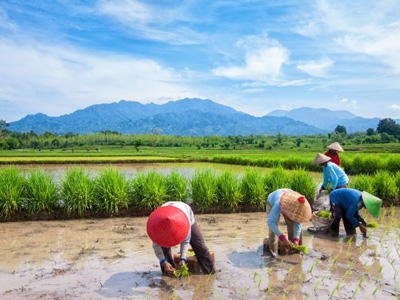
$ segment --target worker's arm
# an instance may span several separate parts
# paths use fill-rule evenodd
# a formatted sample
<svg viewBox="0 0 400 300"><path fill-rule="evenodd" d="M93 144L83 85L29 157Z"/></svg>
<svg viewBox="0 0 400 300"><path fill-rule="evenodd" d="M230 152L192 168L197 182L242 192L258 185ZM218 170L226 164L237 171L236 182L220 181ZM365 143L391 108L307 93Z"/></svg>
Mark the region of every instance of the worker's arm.
<svg viewBox="0 0 400 300"><path fill-rule="evenodd" d="M354 227L358 227L360 226L360 222L357 220L355 216L359 209L358 205L354 203L355 204L351 204L351 205L347 211L346 217L347 217L349 221L353 224Z"/></svg>
<svg viewBox="0 0 400 300"><path fill-rule="evenodd" d="M299 243L300 236L302 227L302 224L300 223L294 223L293 234L294 235L293 242L298 245Z"/></svg>
<svg viewBox="0 0 400 300"><path fill-rule="evenodd" d="M330 175L330 180L332 184L331 185L331 190L332 190L336 189L338 182L338 177L334 169L331 165L332 164L327 164L327 168Z"/></svg>
<svg viewBox="0 0 400 300"><path fill-rule="evenodd" d="M273 231L275 235L279 237L281 240L281 236L283 235L278 228L277 224L276 224L278 220L281 213L280 205L278 204L279 205L274 205L271 210L268 219L268 225L270 229L271 230Z"/></svg>

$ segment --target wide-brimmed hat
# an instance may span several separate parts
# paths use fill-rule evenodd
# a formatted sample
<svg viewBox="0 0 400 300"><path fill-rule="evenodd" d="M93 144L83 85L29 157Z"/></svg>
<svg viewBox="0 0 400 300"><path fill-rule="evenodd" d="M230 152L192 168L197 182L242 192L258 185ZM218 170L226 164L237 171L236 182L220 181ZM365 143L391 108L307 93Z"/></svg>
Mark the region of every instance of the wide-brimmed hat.
<svg viewBox="0 0 400 300"><path fill-rule="evenodd" d="M156 244L162 247L170 248L179 244L183 242L187 236L189 232L190 226L189 220L186 214L180 209L176 207L166 205L159 208L152 212L147 221L147 233L151 240Z"/></svg>
<svg viewBox="0 0 400 300"><path fill-rule="evenodd" d="M289 191L284 193L280 200L280 204L282 211L285 215L287 217L292 221L296 223L303 223L307 222L311 219L312 215L312 211L311 207L309 203L305 197L299 193L294 191Z"/></svg>
<svg viewBox="0 0 400 300"><path fill-rule="evenodd" d="M333 143L327 146L328 149L339 151L344 152L343 148L342 148L338 142L334 142L336 143Z"/></svg>
<svg viewBox="0 0 400 300"><path fill-rule="evenodd" d="M362 194L362 199L366 207L373 217L374 216L375 218L379 218L382 202L382 200L372 195L365 191L363 191Z"/></svg>
<svg viewBox="0 0 400 300"><path fill-rule="evenodd" d="M312 163L313 165L318 164L324 163L330 160L331 160L331 158L323 154L320 153L319 152L315 158Z"/></svg>

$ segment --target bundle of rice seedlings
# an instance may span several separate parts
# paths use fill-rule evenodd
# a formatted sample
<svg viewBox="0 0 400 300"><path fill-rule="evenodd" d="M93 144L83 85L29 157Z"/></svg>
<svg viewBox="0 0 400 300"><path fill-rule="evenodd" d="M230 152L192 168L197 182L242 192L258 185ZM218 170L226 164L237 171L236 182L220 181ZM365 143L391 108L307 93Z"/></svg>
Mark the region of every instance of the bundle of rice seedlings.
<svg viewBox="0 0 400 300"><path fill-rule="evenodd" d="M318 213L318 216L322 218L324 218L331 219L331 215L329 211L322 211Z"/></svg>
<svg viewBox="0 0 400 300"><path fill-rule="evenodd" d="M368 222L367 227L371 228L375 228L374 229L378 227L378 224L375 222L370 222L372 223L369 223Z"/></svg>
<svg viewBox="0 0 400 300"><path fill-rule="evenodd" d="M180 269L174 271L173 274L178 278L183 276L187 276L191 274L190 273L188 269L187 264L183 265L182 265Z"/></svg>
<svg viewBox="0 0 400 300"><path fill-rule="evenodd" d="M303 245L298 245L294 247L295 249L305 254L308 254L308 251L307 246Z"/></svg>

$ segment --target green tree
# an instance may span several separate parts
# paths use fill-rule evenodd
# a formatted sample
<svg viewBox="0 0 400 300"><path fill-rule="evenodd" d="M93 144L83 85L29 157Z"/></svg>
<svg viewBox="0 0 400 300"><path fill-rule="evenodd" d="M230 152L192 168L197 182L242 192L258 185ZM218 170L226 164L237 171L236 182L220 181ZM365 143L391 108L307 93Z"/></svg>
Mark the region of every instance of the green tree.
<svg viewBox="0 0 400 300"><path fill-rule="evenodd" d="M335 131L343 135L343 136L347 134L347 131L345 126L341 125L337 125L335 129Z"/></svg>
<svg viewBox="0 0 400 300"><path fill-rule="evenodd" d="M1 152L3 152L3 149L6 144L5 139L4 133L3 131L3 127L7 127L11 125L10 124L3 120L0 120L0 144Z"/></svg>
<svg viewBox="0 0 400 300"><path fill-rule="evenodd" d="M161 133L161 129L159 128L152 128L151 131L151 139L154 151L155 151L156 146L158 142L160 133Z"/></svg>
<svg viewBox="0 0 400 300"><path fill-rule="evenodd" d="M375 130L372 128L368 128L366 132L367 134L367 136L371 136L375 134Z"/></svg>
<svg viewBox="0 0 400 300"><path fill-rule="evenodd" d="M138 153L139 151L139 147L143 145L144 144L142 139L138 139L134 142L134 146L137 151Z"/></svg>
<svg viewBox="0 0 400 300"><path fill-rule="evenodd" d="M276 137L276 141L275 139L277 145L280 144L282 145L283 143L283 136L280 132L279 130L278 133Z"/></svg>
<svg viewBox="0 0 400 300"><path fill-rule="evenodd" d="M400 125L390 118L386 118L381 120L380 120L377 126L377 132L380 133L387 133L388 135L392 135L396 137L396 138L400 138Z"/></svg>
<svg viewBox="0 0 400 300"><path fill-rule="evenodd" d="M295 141L298 148L299 146L300 148L301 143L305 141L301 138L299 136L298 139L297 137Z"/></svg>

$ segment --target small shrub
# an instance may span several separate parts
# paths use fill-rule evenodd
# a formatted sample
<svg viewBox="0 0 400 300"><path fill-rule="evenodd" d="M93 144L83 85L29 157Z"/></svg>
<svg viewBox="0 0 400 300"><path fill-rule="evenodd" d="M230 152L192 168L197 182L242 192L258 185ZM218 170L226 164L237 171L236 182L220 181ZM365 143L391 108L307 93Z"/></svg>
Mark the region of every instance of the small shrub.
<svg viewBox="0 0 400 300"><path fill-rule="evenodd" d="M71 169L66 171L65 175L61 179L61 199L63 202L63 208L67 211L68 215L75 212L82 216L87 210L91 210L93 206L94 198L94 190L95 186L94 181L90 178L89 174L84 171L83 167L80 168L74 167Z"/></svg>
<svg viewBox="0 0 400 300"><path fill-rule="evenodd" d="M192 191L191 193L192 197L193 204L197 205L203 208L212 206L217 203L216 190L217 192L217 177L215 171L208 169L196 169L195 173L190 182Z"/></svg>
<svg viewBox="0 0 400 300"><path fill-rule="evenodd" d="M380 171L375 174L373 182L373 186L375 191L375 195L381 199L382 199L385 205L389 206L394 203L398 194L398 188L396 185L395 179L393 177L389 172L385 171Z"/></svg>
<svg viewBox="0 0 400 300"><path fill-rule="evenodd" d="M349 182L349 188L353 188L358 190L361 191L365 191L371 194L375 194L375 192L373 184L373 177L369 175L359 175Z"/></svg>
<svg viewBox="0 0 400 300"><path fill-rule="evenodd" d="M24 175L20 169L12 166L2 167L0 170L0 216L7 218L14 214L16 212L21 210L25 194L26 179Z"/></svg>
<svg viewBox="0 0 400 300"><path fill-rule="evenodd" d="M317 187L318 187L317 183L314 182L312 177L310 176L308 172L303 169L296 169L289 177L289 182L288 187L293 190L305 196L308 201L312 204L315 196L317 192Z"/></svg>
<svg viewBox="0 0 400 300"><path fill-rule="evenodd" d="M284 170L282 166L278 166L264 176L264 185L266 189L267 195L275 191L275 190L288 187L289 180L289 176L287 172L287 171Z"/></svg>
<svg viewBox="0 0 400 300"><path fill-rule="evenodd" d="M31 170L30 175L27 180L26 191L26 199L27 197L26 205L28 210L32 213L42 211L51 211L57 207L59 199L59 190L58 185L55 181L53 176L44 172L44 171L40 169L35 172Z"/></svg>
<svg viewBox="0 0 400 300"><path fill-rule="evenodd" d="M241 181L241 189L243 197L243 203L255 205L259 208L263 208L266 202L266 192L264 184L263 176L258 170L254 169L247 169Z"/></svg>
<svg viewBox="0 0 400 300"><path fill-rule="evenodd" d="M102 172L95 180L96 184L95 189L95 197L98 209L101 211L105 211L112 214L118 213L119 209L128 206L127 198L129 186L124 173L112 168L107 168L102 170Z"/></svg>
<svg viewBox="0 0 400 300"><path fill-rule="evenodd" d="M241 188L237 175L234 174L230 171L224 171L217 179L217 188L216 193L219 205L228 206L232 208L236 208L241 201L242 197Z"/></svg>
<svg viewBox="0 0 400 300"><path fill-rule="evenodd" d="M138 174L131 182L131 194L132 204L137 207L144 208L148 208L153 210L159 207L164 203L167 198L166 180L163 174L158 173L153 171Z"/></svg>
<svg viewBox="0 0 400 300"><path fill-rule="evenodd" d="M187 203L188 201L188 192L189 180L182 174L175 170L171 171L166 177L166 189L167 197L169 201L179 201Z"/></svg>

